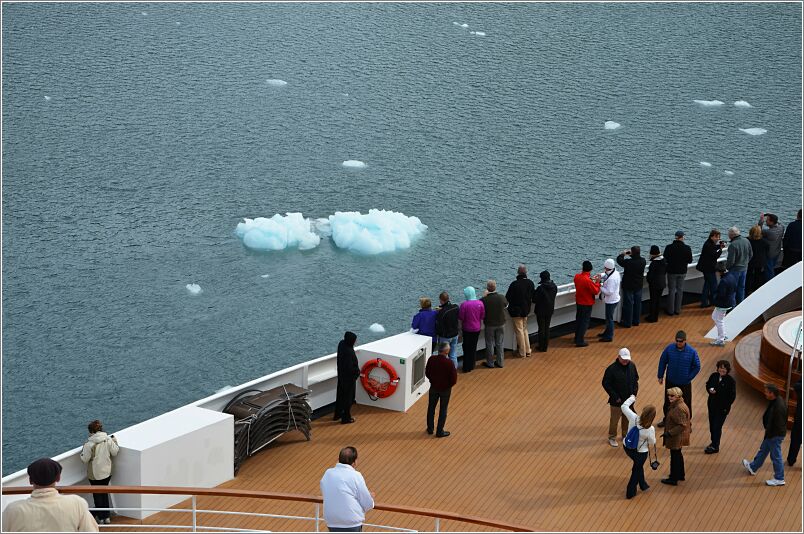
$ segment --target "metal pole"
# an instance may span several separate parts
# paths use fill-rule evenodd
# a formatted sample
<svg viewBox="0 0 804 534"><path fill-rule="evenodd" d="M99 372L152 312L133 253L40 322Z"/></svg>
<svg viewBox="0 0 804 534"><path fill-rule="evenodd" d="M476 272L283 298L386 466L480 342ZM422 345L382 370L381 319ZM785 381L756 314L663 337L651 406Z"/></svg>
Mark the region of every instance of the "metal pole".
<svg viewBox="0 0 804 534"><path fill-rule="evenodd" d="M801 340L802 332L802 322L800 322L797 332L793 348L789 361L788 370L785 385L785 399L786 403L789 403L789 394L791 379L793 363L795 359L796 354L798 350L799 341Z"/></svg>
<svg viewBox="0 0 804 534"><path fill-rule="evenodd" d="M320 518L320 504L316 502L315 507L315 532L320 532L320 526L319 528Z"/></svg>
<svg viewBox="0 0 804 534"><path fill-rule="evenodd" d="M434 532L440 532L440 518L436 517L435 520L435 527Z"/></svg>
<svg viewBox="0 0 804 534"><path fill-rule="evenodd" d="M192 494L192 532L197 532L197 523L196 500L196 496Z"/></svg>

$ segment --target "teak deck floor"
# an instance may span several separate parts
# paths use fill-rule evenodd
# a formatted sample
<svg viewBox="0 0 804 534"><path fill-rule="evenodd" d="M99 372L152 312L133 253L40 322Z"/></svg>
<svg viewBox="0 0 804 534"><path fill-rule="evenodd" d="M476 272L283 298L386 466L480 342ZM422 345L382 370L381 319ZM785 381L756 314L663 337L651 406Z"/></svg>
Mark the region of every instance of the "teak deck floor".
<svg viewBox="0 0 804 534"><path fill-rule="evenodd" d="M719 455L704 455L703 450L709 443L705 382L719 358L733 359L733 342L725 348L711 347L703 336L711 326L710 311L690 304L679 317L660 316L660 322L616 331L614 343L597 343L595 336L603 327L591 328L587 335L589 347L575 348L570 335L551 340L549 353L535 353L525 360L506 356L505 369L488 369L481 365L469 374L460 374L452 395L446 428L453 434L444 440L425 435L426 398L419 401L405 414L364 406L354 406L355 425L339 425L326 416L314 421L311 442L295 431L244 463L237 477L221 487L318 495L320 476L337 462L338 449L351 444L359 450L358 468L381 503L436 509L500 520L549 531L802 531L802 482L801 459L791 468L785 464L786 487L767 487L763 482L773 476L769 458L754 478L745 472L740 459L754 457L763 435L761 419L767 401L737 377L737 400L726 422ZM687 477L677 488L659 484L669 471L669 452L659 446L660 470L645 469L650 490L626 501L625 489L631 463L622 450L607 445L608 408L601 381L605 367L614 361L618 348L628 346L641 376L637 410L650 402L657 406L660 420L663 390L655 378L660 354L679 328L687 331L689 343L699 351L703 369L693 383L693 430L690 446L684 449ZM202 508L313 516L312 504L208 498L199 500ZM435 527L432 519L373 511L367 514L367 522L429 531ZM297 531L314 529L310 521L242 519L239 523L230 515L222 525ZM485 530L465 523L442 522L441 530ZM176 523L177 519L164 513L148 518L149 523ZM216 525L217 519L205 518L201 524ZM787 455L789 435L783 445L783 457Z"/></svg>

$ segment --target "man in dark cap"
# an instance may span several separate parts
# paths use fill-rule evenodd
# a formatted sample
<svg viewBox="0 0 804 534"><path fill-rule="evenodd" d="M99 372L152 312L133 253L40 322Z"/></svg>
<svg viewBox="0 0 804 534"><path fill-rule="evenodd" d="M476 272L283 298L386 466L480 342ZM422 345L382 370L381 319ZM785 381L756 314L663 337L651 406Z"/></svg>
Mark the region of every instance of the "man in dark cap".
<svg viewBox="0 0 804 534"><path fill-rule="evenodd" d="M601 286L600 275L591 276L591 272L593 267L590 261L584 260L582 264L582 272L575 275L574 279L576 306L576 329L574 342L577 347L584 347L589 345L584 339L590 320L595 298L600 292Z"/></svg>
<svg viewBox="0 0 804 534"><path fill-rule="evenodd" d="M2 532L99 532L99 527L89 511L87 501L76 495L60 495L55 486L60 479L62 467L58 462L48 458L41 458L30 464L27 469L30 483L34 488L30 498L13 502L8 505L3 513L2 524Z"/></svg>
<svg viewBox="0 0 804 534"><path fill-rule="evenodd" d="M657 245L652 245L650 249L650 258L648 270L646 277L648 283L650 299L646 318L646 322L657 322L658 320L661 297L666 283L666 262Z"/></svg>
<svg viewBox="0 0 804 534"><path fill-rule="evenodd" d="M551 318L554 311L557 288L556 284L551 280L549 272L545 270L540 273L540 281L533 294L534 310L537 319L538 329L538 352L547 352L549 339Z"/></svg>
<svg viewBox="0 0 804 534"><path fill-rule="evenodd" d="M351 406L355 402L356 388L356 381L360 374L360 370L354 347L357 337L355 333L348 331L344 333L344 339L339 342L337 353L337 378L336 401L334 420L341 419L342 424L354 423L354 418L351 417Z"/></svg>

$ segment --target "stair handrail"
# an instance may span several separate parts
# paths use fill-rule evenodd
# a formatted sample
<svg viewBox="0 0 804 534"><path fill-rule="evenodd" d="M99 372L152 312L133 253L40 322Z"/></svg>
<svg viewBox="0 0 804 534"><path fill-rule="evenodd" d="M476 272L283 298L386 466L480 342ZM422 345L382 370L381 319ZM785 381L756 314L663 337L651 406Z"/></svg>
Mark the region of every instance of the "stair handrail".
<svg viewBox="0 0 804 534"><path fill-rule="evenodd" d="M785 402L789 404L790 390L793 364L797 353L799 354L799 359L800 361L801 352L798 347L803 335L804 327L804 321L800 320L797 331L795 340L790 357L785 385ZM801 400L797 398L797 402L801 402Z"/></svg>

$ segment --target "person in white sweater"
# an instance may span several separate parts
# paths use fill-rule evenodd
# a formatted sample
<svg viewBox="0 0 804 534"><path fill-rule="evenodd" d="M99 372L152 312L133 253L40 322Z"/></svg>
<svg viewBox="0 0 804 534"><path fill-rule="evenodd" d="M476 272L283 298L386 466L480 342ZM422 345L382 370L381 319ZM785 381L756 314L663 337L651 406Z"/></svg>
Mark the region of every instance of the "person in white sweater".
<svg viewBox="0 0 804 534"><path fill-rule="evenodd" d="M615 264L614 260L609 258L604 263L604 272L601 276L602 282L600 295L605 304L605 313L606 325L605 329L599 336L601 342L609 342L613 341L614 333L614 313L620 300L620 291L621 275L615 268Z"/></svg>
<svg viewBox="0 0 804 534"><path fill-rule="evenodd" d="M95 420L88 424L89 438L83 446L80 456L81 460L87 465L88 479L91 485L109 485L112 471L112 457L118 454L119 448L116 437L107 435L103 430L101 421ZM96 508L110 508L109 493L93 493L93 499ZM110 524L110 510L98 510L94 514L99 524Z"/></svg>
<svg viewBox="0 0 804 534"><path fill-rule="evenodd" d="M631 409L636 397L632 395L621 405L621 410L628 420L629 424L629 432L635 425L639 430L639 438L636 449L623 448L633 463L630 478L627 485L626 498L631 500L636 494L637 484L643 492L649 489L644 474L644 465L648 456L649 446L656 444L655 430L652 424L657 412L653 405L646 405L639 416Z"/></svg>

